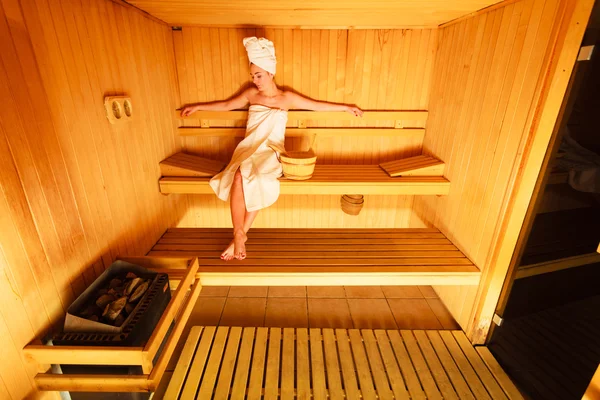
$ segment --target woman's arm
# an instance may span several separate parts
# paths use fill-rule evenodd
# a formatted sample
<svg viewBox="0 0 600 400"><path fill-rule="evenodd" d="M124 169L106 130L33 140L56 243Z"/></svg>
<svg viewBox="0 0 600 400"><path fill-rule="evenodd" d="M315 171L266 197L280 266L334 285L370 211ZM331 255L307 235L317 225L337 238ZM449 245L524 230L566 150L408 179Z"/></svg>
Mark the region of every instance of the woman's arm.
<svg viewBox="0 0 600 400"><path fill-rule="evenodd" d="M188 116L192 114L197 111L227 111L242 108L248 104L248 99L246 96L246 90L239 94L239 95L227 100L211 102L207 103L200 103L189 105L183 108L181 112L181 116Z"/></svg>
<svg viewBox="0 0 600 400"><path fill-rule="evenodd" d="M356 116L363 116L363 111L355 106L343 104L339 104L321 101L313 100L292 92L288 92L291 98L291 108L297 109L301 109L317 111L344 111Z"/></svg>

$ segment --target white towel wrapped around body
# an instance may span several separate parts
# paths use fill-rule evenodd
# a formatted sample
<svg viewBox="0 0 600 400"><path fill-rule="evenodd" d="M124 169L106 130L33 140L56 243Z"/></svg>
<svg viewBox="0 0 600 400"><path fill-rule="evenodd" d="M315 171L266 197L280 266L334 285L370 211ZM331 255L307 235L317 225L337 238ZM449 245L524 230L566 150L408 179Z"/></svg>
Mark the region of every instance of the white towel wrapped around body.
<svg viewBox="0 0 600 400"><path fill-rule="evenodd" d="M282 167L277 154L270 146L284 150L284 138L288 112L280 109L275 109L260 105L251 105L249 109L245 139L237 145L230 162L226 168L210 180L210 185L220 199L224 201L228 201L235 173L239 168L241 173L245 198L246 211L256 211L270 206L278 199L280 191L280 184L278 178L282 176Z"/></svg>

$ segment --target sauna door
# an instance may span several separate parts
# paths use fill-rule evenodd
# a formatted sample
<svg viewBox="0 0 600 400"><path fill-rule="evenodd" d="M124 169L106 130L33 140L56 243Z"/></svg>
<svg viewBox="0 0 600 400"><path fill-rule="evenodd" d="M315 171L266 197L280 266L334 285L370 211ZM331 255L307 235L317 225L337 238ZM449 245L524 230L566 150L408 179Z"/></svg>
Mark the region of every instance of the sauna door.
<svg viewBox="0 0 600 400"><path fill-rule="evenodd" d="M597 251L600 240L600 129L600 41L600 6L596 4L585 35L583 46L596 45L589 59L577 62L548 153L546 166L540 177L513 260L514 268L503 290L495 321L501 326L494 326L488 341L489 349L520 388L534 399L581 399L600 362L600 255Z"/></svg>

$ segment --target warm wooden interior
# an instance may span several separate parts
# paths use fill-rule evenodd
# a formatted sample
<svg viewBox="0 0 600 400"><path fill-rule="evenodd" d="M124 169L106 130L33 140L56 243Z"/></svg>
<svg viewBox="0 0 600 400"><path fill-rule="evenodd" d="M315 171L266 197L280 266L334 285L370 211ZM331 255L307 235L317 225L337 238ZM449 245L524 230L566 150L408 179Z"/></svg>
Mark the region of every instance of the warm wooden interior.
<svg viewBox="0 0 600 400"><path fill-rule="evenodd" d="M336 0L325 2L314 0L309 1L291 0L275 1L277 2L237 0L226 2L213 2L186 0L175 2L167 0L126 0L130 3L170 24L181 25L269 26L320 27L368 27L372 26L383 27L436 27L441 24L499 2L499 0L456 0L452 1L432 0L425 3L418 1L407 1L381 0L374 3L357 0Z"/></svg>
<svg viewBox="0 0 600 400"><path fill-rule="evenodd" d="M0 224L0 337L4 339L0 375L0 398L58 397L57 393L39 394L33 381L40 367L27 359L21 349L29 342L61 327L66 307L119 255L145 255L168 228L230 228L229 206L211 194L163 196L159 191L160 161L182 151L227 163L241 134L197 135L203 119L176 120L172 112L185 104L227 98L248 84L247 59L241 40L247 36L266 36L274 41L278 58L277 84L316 99L355 104L366 110L429 111L428 120L374 121L373 131L355 132L365 124L352 121L312 121L310 129L328 128L337 134L320 135L314 144L323 166L374 164L425 154L445 161L444 177L451 182L448 195L365 195L365 207L358 217L346 215L340 209L340 194L282 195L276 204L258 215L255 228L436 228L481 272L481 284L436 286L435 290L469 337L485 336L512 251L522 220L518 216L529 200L576 55L589 14L590 0L509 0L478 12L496 1L352 2L354 23L345 22L337 1L328 6L340 19L314 15L312 29L297 29L312 3L306 3L295 13L275 9L254 15L253 23L278 26L249 28L243 20L252 6L238 6L238 13L195 13L204 4L177 2L170 11L183 17L176 21L151 10L149 15L120 0L67 1L1 0L0 55L0 167ZM104 96L130 96L134 112L132 122L111 124L105 116ZM291 149L305 146L309 137L291 135L286 144ZM203 26L186 25L202 15L212 19ZM280 17L275 23L257 18L275 13ZM243 18L218 22L217 15ZM160 5L131 0L142 8ZM171 23L184 25L181 30L171 30ZM229 128L244 127L242 122L229 124ZM403 130L401 135L390 135L389 130ZM406 13L405 5L420 14Z"/></svg>
<svg viewBox="0 0 600 400"><path fill-rule="evenodd" d="M356 104L367 110L428 110L429 90L437 40L437 29L415 30L330 30L202 28L188 26L173 32L181 105L229 97L248 83L248 64L241 38L252 35L264 35L272 39L277 50L278 62L277 83L313 98L335 102ZM366 198L367 205L358 218L348 218L339 208L339 196L284 196L280 197L275 206L260 213L255 222L255 227L310 227L331 228L354 227L392 228L424 226L411 213L413 196L405 195ZM313 146L320 164L375 164L421 154L422 137L420 132L411 131L391 136L384 130L375 134L368 132L347 137L340 135L319 135ZM190 208L180 226L197 227L201 226L226 227L231 225L228 205L216 199L214 195L195 195L190 197ZM186 136L182 138L183 150L208 158L227 162L241 138L233 136L222 137ZM395 127L395 120L354 121L307 121L307 127ZM310 138L291 137L286 140L286 148L301 149L308 145ZM178 132L202 125L202 117L184 119ZM420 118L416 120L403 119L398 127L423 128L426 124ZM210 121L209 126L244 126L243 122ZM294 209L294 218L280 217L290 209ZM297 126L290 116L288 127ZM203 45L210 51L198 51ZM303 207L295 206L300 201Z"/></svg>
<svg viewBox="0 0 600 400"><path fill-rule="evenodd" d="M171 112L176 107L175 64L170 29L127 7L109 1L81 2L36 1L24 2L10 0L0 2L0 61L0 166L0 215L2 230L0 237L0 337L4 340L0 367L0 398L18 399L36 396L33 379L37 371L35 363L28 362L20 350L35 337L42 337L53 327L60 328L67 306L120 254L144 254L167 228L177 224L187 208L185 197L160 195L156 182L160 175L158 162L182 148L175 135ZM133 100L134 120L122 126L110 124L105 115L104 96L127 93Z"/></svg>
<svg viewBox="0 0 600 400"><path fill-rule="evenodd" d="M565 2L533 0L512 2L506 6L443 27L438 31L439 45L430 99L430 117L423 145L424 151L444 160L446 164L446 175L452 183L449 195L444 197L420 197L415 199L414 210L423 220L436 226L479 267L484 275L494 266L493 253L502 233L502 226L509 208L510 195L518 175L524 148L531 139L531 127L538 99L541 94L557 33L555 22L561 19L565 11ZM435 287L463 329L470 329L474 312L473 307L477 289L466 287Z"/></svg>

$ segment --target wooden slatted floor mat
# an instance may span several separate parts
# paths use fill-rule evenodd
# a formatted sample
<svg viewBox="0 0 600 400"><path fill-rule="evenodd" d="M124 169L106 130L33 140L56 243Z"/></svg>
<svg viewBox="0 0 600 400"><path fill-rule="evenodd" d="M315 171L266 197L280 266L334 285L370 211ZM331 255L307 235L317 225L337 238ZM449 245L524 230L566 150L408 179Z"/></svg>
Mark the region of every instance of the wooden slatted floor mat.
<svg viewBox="0 0 600 400"><path fill-rule="evenodd" d="M485 348L474 349L462 331L435 331L279 328L202 327L197 326L192 328L165 394L165 399L333 399L513 399L522 398L514 385Z"/></svg>

